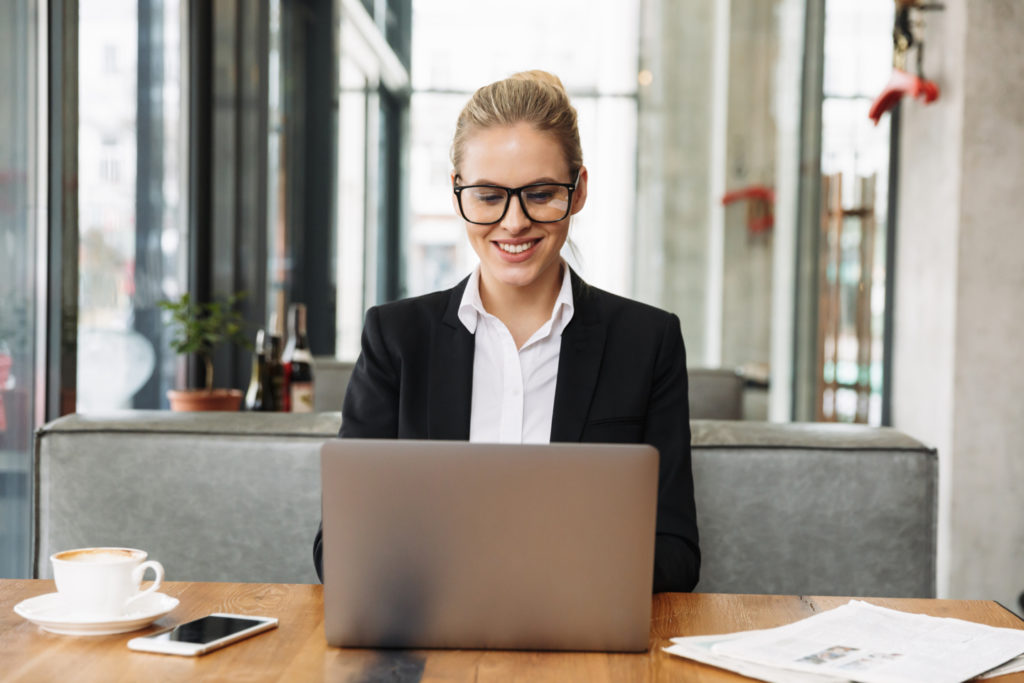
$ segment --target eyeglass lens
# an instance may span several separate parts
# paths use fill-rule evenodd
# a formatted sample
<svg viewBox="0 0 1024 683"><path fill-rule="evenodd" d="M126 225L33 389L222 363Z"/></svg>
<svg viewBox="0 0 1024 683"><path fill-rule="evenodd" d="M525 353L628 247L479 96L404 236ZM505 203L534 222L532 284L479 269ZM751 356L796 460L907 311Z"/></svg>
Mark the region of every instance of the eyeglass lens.
<svg viewBox="0 0 1024 683"><path fill-rule="evenodd" d="M518 194L522 209L531 220L542 222L552 222L564 219L568 215L570 203L570 192L567 187L559 185L534 185L521 188ZM469 186L463 188L460 194L461 209L465 218L469 221L479 223L492 223L500 221L503 217L510 199L510 190L506 188L486 186Z"/></svg>

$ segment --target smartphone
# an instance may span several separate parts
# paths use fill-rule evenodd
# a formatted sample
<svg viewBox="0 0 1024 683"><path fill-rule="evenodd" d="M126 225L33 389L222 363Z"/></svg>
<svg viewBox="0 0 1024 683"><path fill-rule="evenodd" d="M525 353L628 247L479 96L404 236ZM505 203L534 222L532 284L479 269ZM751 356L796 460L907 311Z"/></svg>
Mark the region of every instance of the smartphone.
<svg viewBox="0 0 1024 683"><path fill-rule="evenodd" d="M149 635L134 638L128 641L128 647L132 650L190 656L195 656L203 654L267 630L278 627L277 618L221 613L214 613L207 616L181 624L170 629Z"/></svg>

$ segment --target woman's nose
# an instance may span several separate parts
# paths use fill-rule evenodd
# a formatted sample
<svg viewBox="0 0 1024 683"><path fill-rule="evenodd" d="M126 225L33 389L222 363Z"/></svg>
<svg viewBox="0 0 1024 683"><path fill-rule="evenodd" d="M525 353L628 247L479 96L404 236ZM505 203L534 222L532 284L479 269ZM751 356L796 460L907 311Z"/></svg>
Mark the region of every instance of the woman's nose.
<svg viewBox="0 0 1024 683"><path fill-rule="evenodd" d="M514 234L530 227L531 222L529 218L523 210L520 197L517 195L512 197L507 211L500 224L506 230Z"/></svg>

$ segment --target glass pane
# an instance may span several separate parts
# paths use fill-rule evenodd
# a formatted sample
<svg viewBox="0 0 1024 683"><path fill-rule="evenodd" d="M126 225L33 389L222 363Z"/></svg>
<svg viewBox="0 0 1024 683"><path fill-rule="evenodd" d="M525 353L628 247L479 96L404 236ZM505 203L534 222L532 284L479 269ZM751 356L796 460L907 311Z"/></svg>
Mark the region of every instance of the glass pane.
<svg viewBox="0 0 1024 683"><path fill-rule="evenodd" d="M873 96L882 90L889 77L892 64L892 28L894 17L894 3L881 2L877 3L860 0L829 0L827 6L824 47L825 56L823 90L826 97Z"/></svg>
<svg viewBox="0 0 1024 683"><path fill-rule="evenodd" d="M353 360L358 356L365 299L364 274L364 252L367 241L367 125L370 103L369 80L349 53L343 53L340 64L341 89L339 99L337 205L335 252L337 298L335 355L339 359Z"/></svg>
<svg viewBox="0 0 1024 683"><path fill-rule="evenodd" d="M36 302L33 289L36 276L37 228L40 208L36 203L35 180L38 169L36 150L39 114L36 79L41 68L35 40L37 3L32 0L15 0L0 4L0 130L5 131L0 137L0 252L3 256L0 271L0 577L23 577L28 575L31 445L34 428L33 408L34 404L35 330Z"/></svg>
<svg viewBox="0 0 1024 683"><path fill-rule="evenodd" d="M557 74L570 91L590 91L605 94L635 93L637 86L638 27L639 11L634 2L594 2L590 0L520 0L497 11L494 4L475 0L413 0L413 90L450 90L471 92L482 85L517 71L542 67Z"/></svg>
<svg viewBox="0 0 1024 683"><path fill-rule="evenodd" d="M166 329L160 322L158 301L178 295L184 286L185 270L184 212L182 182L181 15L179 0L81 0L79 12L79 167L80 255L77 411L86 412L125 408L166 408L165 391L175 385L176 357L167 351Z"/></svg>
<svg viewBox="0 0 1024 683"><path fill-rule="evenodd" d="M460 280L475 266L477 259L466 238L465 227L453 208L450 176L451 164L449 160L450 132L458 115L466 100L466 95L419 93L412 97L410 174L412 179L410 187L413 216L406 242L406 279L409 295L417 295L452 286Z"/></svg>
<svg viewBox="0 0 1024 683"><path fill-rule="evenodd" d="M885 85L891 72L893 5L864 3L853 0L829 0L826 6L824 97L822 108L822 173L827 178L823 195L831 214L825 237L830 242L822 282L825 289L818 320L830 322L820 330L822 364L820 386L824 392L818 419L881 424L885 289L887 285L885 259L888 201L889 127L887 118L876 127L867 116L872 101Z"/></svg>

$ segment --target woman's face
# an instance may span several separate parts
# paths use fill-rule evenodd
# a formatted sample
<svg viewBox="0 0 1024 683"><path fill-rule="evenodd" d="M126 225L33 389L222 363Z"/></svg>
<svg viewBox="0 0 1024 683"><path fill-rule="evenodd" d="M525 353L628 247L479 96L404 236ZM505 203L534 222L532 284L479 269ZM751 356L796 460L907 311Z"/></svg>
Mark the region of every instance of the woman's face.
<svg viewBox="0 0 1024 683"><path fill-rule="evenodd" d="M573 198L568 217L555 223L535 223L525 214L519 199L513 195L504 217L497 223L485 225L466 223L468 237L481 262L481 276L485 287L511 286L530 289L554 286L559 276L560 251L568 236L570 217L582 208L586 198L586 170L582 169ZM571 183L570 170L561 147L553 136L523 122L512 126L482 129L465 140L458 185L495 185L512 188L538 183ZM457 199L453 196L453 203L458 214Z"/></svg>

